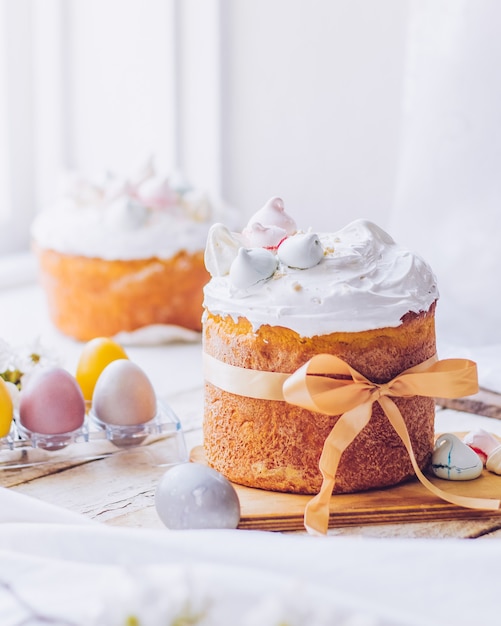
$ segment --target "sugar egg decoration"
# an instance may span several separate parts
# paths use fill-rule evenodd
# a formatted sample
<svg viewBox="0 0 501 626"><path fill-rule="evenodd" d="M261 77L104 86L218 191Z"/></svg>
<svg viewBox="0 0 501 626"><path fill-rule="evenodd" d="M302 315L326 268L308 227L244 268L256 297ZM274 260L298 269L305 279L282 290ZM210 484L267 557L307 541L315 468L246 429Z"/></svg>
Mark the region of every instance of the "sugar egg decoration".
<svg viewBox="0 0 501 626"><path fill-rule="evenodd" d="M76 372L76 379L81 388L83 394L86 401L91 401L96 383L102 372L108 364L117 359L127 359L128 357L121 345L110 339L105 337L96 337L85 344L79 359Z"/></svg>
<svg viewBox="0 0 501 626"><path fill-rule="evenodd" d="M236 529L240 520L240 503L236 492L232 484L221 474L210 467L195 463L187 462L172 467L163 475L158 484L155 495L155 504L157 512L161 520L167 528L175 530L196 529Z"/></svg>
<svg viewBox="0 0 501 626"><path fill-rule="evenodd" d="M135 426L145 424L154 418L157 413L156 395L150 380L142 369L136 364L127 359L117 359L108 364L103 370L96 383L92 399L92 414L105 424L113 426Z"/></svg>
<svg viewBox="0 0 501 626"><path fill-rule="evenodd" d="M30 432L46 435L59 435L73 432L81 428L85 418L85 401L81 390L75 378L67 371L59 367L39 368L31 374L27 382L23 387L20 394L19 415L19 420L22 427Z"/></svg>

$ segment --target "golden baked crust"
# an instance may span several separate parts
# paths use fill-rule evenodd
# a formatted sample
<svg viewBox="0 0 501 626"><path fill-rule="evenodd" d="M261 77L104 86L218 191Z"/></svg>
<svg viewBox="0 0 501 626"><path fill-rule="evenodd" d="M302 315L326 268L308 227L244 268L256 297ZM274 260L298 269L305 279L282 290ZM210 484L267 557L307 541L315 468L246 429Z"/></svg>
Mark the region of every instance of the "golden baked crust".
<svg viewBox="0 0 501 626"><path fill-rule="evenodd" d="M39 262L41 283L47 297L50 316L56 327L65 334L85 342L97 336L112 336L122 331L132 331L151 324L173 324L197 331L201 330L203 287L210 277L204 265L202 250L192 254L183 250L169 259L154 258L141 260L114 261L63 254L52 250L35 247Z"/></svg>
<svg viewBox="0 0 501 626"><path fill-rule="evenodd" d="M319 491L322 480L318 464L324 441L338 418L308 411L283 402L254 399L235 395L205 383L204 446L208 464L236 483L270 490L312 494ZM254 332L248 320L241 318L236 322L228 316L224 318L207 312L204 324L204 349L208 354L228 364L259 370L291 373L316 354L325 353L335 354L375 383L386 383L401 372L430 358L436 352L434 319L435 303L428 311L419 314L407 313L400 326L353 333L340 333L304 338L287 328L263 326ZM385 416L379 404L375 403L370 422L343 454L338 470L334 492L338 493L359 491L396 484L414 475L406 450ZM432 397L395 398L407 426L418 464L422 469L428 464L433 446L435 405Z"/></svg>

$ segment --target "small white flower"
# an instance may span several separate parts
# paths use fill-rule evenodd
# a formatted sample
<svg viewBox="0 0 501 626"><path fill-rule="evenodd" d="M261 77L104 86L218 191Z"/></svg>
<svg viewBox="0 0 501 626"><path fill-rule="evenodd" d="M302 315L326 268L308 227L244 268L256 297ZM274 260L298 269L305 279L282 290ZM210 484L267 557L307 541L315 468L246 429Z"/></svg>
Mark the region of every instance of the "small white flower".
<svg viewBox="0 0 501 626"><path fill-rule="evenodd" d="M25 346L17 348L13 347L4 340L0 338L0 376L7 382L16 385L21 385L26 384L27 380L32 372L37 369L43 367L55 366L60 364L60 359L53 350L44 345L39 338Z"/></svg>

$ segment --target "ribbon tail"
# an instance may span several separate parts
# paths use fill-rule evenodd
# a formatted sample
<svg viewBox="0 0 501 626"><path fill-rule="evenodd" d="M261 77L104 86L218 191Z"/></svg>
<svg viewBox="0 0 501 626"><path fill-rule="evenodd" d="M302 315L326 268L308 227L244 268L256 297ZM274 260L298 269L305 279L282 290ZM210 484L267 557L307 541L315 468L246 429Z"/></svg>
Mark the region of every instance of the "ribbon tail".
<svg viewBox="0 0 501 626"><path fill-rule="evenodd" d="M419 481L430 491L443 500L456 505L474 509L491 510L498 510L501 506L501 500L486 498L478 498L462 496L443 491L425 477L418 465L412 447L408 431L402 416L396 404L388 397L383 396L378 400L392 426L404 444L409 456L412 466Z"/></svg>
<svg viewBox="0 0 501 626"><path fill-rule="evenodd" d="M328 529L330 510L330 502L335 483L335 477L340 460L344 451L358 435L370 420L372 413L372 401L360 405L340 416L325 441L319 463L319 467L323 477L323 481L319 493L310 500L305 507L304 524L308 533L315 535L325 535Z"/></svg>

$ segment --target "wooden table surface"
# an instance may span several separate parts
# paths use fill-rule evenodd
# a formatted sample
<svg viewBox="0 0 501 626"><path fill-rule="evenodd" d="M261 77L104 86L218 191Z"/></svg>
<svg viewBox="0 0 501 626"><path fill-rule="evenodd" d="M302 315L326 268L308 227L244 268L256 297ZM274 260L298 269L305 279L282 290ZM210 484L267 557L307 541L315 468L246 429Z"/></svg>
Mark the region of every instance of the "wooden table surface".
<svg viewBox="0 0 501 626"><path fill-rule="evenodd" d="M156 484L166 469L143 461L127 462L127 456L118 454L109 457L63 467L49 465L0 471L0 485L59 506L110 526L161 528L162 524L157 515L154 504ZM150 377L160 398L166 401L178 416L183 427L185 441L188 451L202 442L203 386L200 343L147 347L132 347L128 349L129 356L143 368ZM9 330L2 337L16 345L26 334L26 328L30 328L48 344L52 343L65 358L65 364L70 372L74 368L83 345L58 335L43 313L44 305L41 294L35 286L28 286L13 291L0 293L0 305L5 311L8 302L10 317L4 327ZM375 524L331 529L328 534L380 537L451 537L485 539L501 538L501 516L494 516L478 520L433 521L391 524ZM501 435L501 420L451 409L437 409L437 432L463 431L481 427ZM37 310L37 317L33 318L33 310ZM17 308L11 307L15 300Z"/></svg>
<svg viewBox="0 0 501 626"><path fill-rule="evenodd" d="M166 468L156 466L140 455L127 452L95 460L68 464L62 467L57 464L0 471L0 485L59 506L110 526L163 528L155 508L155 489ZM456 519L457 520L353 525L329 529L329 534L334 535L377 537L416 537L501 538L501 515L494 515L480 520ZM201 389L171 395L169 403L185 425L184 436L187 449L191 450L203 441L200 423L203 401ZM163 446L162 440L152 446ZM291 531L302 534L306 531Z"/></svg>

